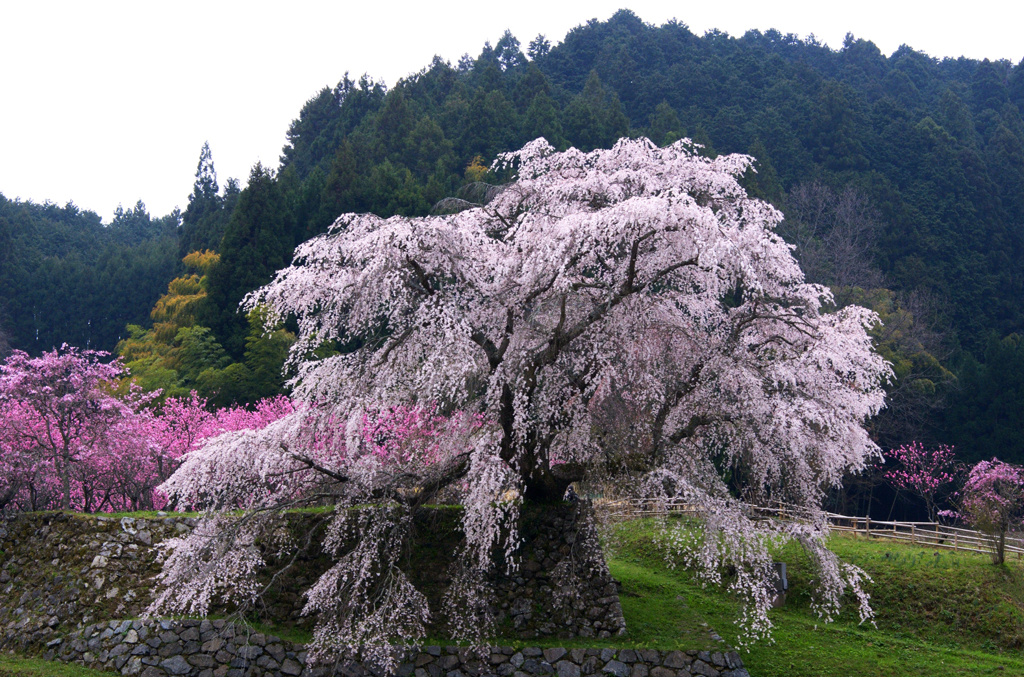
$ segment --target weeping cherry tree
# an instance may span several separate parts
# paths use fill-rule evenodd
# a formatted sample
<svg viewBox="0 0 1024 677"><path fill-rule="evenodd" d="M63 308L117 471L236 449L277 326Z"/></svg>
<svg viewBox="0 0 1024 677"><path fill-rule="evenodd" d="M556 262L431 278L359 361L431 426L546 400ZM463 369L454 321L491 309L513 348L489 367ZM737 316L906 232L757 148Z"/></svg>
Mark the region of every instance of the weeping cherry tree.
<svg viewBox="0 0 1024 677"><path fill-rule="evenodd" d="M275 534L273 517L289 507L333 504L324 542L334 564L307 592L306 613L318 615L313 647L322 657L353 648L384 657L388 643L416 641L431 620L426 598L410 581L400 557L414 511L448 488L460 491L465 551L453 554L453 580L445 604L453 636L480 640L490 631L486 580L493 566L514 570L521 502L559 501L570 484L600 475L628 495L659 501L682 498L701 518L699 528L665 521L665 556L684 562L714 583L730 569L729 585L747 601L741 624L752 639L768 633L770 546L793 538L804 545L818 569L817 610L831 618L848 587L859 597L862 619L871 616L859 569L841 562L823 545L829 529L820 509L823 493L879 456L862 423L883 406L883 384L890 372L865 333L878 317L859 306L828 313L829 289L806 282L786 243L773 232L782 215L770 205L747 196L737 180L752 164L748 156L701 157L686 139L661 149L645 139L619 141L611 150L557 152L540 139L499 158L495 168L515 175L484 204L463 203L457 213L421 218L343 214L328 232L296 248L293 264L245 300L244 307L265 306L270 323L294 317L300 332L291 353L296 411L261 430L227 434L191 453L162 489L182 505L206 508L206 518L191 536L174 543L162 576L167 587L152 612L204 613L219 595L240 603L260 595L254 575L265 562L256 540ZM627 402L648 443L632 451L627 471L595 436L595 414L609 398ZM364 430L400 406L437 412L425 432L391 431L409 444L369 445ZM806 517L797 521L766 520L756 508L776 501L801 506ZM344 349L321 360L313 350L326 343Z"/></svg>

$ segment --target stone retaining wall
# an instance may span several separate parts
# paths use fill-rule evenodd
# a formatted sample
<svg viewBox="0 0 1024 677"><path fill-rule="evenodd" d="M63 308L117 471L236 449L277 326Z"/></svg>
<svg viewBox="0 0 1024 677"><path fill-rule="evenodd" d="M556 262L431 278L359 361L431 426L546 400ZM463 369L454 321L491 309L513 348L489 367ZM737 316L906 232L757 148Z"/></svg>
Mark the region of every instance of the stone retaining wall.
<svg viewBox="0 0 1024 677"><path fill-rule="evenodd" d="M164 539L189 533L195 523L194 519L171 515L159 519L113 518L100 515L83 515L68 513L36 513L0 518L0 648L26 650L91 623L112 618L140 617L152 598L152 576L160 571L155 545Z"/></svg>
<svg viewBox="0 0 1024 677"><path fill-rule="evenodd" d="M500 609L497 615L499 624L506 623L505 633L525 639L547 636L563 638L582 637L608 638L626 633L626 625L618 595L618 588L607 567L592 515L586 505L524 506L521 537L523 541L520 551L521 561L518 572L512 576L499 576L493 581Z"/></svg>
<svg viewBox="0 0 1024 677"><path fill-rule="evenodd" d="M171 514L151 519L60 513L35 513L0 519L0 648L29 648L88 624L112 618L141 617L153 597L152 576L159 571L157 544L170 537L188 534L198 520ZM610 638L626 631L615 582L608 571L592 520L583 506L571 504L531 506L524 510L519 571L509 578L501 567L492 582L496 595L494 611L502 635L525 640L541 637L581 637ZM313 556L293 568L302 579L285 581L270 612L273 623L310 629L315 619L301 616L304 600L301 593L328 565ZM447 558L458 546L460 534L455 533L435 547ZM411 572L445 584L448 573L443 562L439 569ZM436 637L447 633L443 617L429 631ZM430 606L435 612L443 607L438 598L431 598ZM432 528L432 516L422 517L424 531ZM457 521L449 516L443 527L450 532ZM314 519L309 516L295 515L293 520Z"/></svg>
<svg viewBox="0 0 1024 677"><path fill-rule="evenodd" d="M96 669L114 671L126 676L153 677L327 677L333 674L349 677L383 677L383 673L353 660L329 665L309 666L304 648L272 636L247 631L223 621L124 621L93 624L65 638L56 638L47 643L43 658L81 664ZM542 677L555 674L559 677L581 677L594 674L603 677L750 677L736 652L679 651L665 652L647 649L589 649L493 647L478 651L462 647L427 646L402 652L396 677Z"/></svg>

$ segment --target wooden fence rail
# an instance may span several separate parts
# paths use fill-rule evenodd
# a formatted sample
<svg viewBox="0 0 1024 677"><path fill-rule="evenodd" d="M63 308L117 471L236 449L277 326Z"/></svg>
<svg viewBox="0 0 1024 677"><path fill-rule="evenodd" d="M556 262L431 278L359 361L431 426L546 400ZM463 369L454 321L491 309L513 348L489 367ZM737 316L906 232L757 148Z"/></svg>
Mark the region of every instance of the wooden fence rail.
<svg viewBox="0 0 1024 677"><path fill-rule="evenodd" d="M869 537L890 539L925 546L960 551L991 553L994 548L993 538L975 530L929 522L880 521L865 517L857 517L825 512L832 530L862 534ZM697 514L697 508L679 499L654 500L648 499L597 500L594 505L609 517L618 519L665 515ZM752 510L755 515L786 520L799 520L808 518L810 514L806 509L798 506L778 504L770 507L757 507ZM1005 552L1024 556L1024 534L1012 533L1007 535L1005 543Z"/></svg>

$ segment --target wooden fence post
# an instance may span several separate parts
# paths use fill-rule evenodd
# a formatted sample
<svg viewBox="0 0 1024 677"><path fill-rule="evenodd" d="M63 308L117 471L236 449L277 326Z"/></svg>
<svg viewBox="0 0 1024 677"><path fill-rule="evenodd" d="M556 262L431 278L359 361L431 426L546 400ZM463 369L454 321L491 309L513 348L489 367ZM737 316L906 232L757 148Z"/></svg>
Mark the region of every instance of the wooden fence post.
<svg viewBox="0 0 1024 677"><path fill-rule="evenodd" d="M911 538L912 544L916 544L916 525L912 524L911 525Z"/></svg>
<svg viewBox="0 0 1024 677"><path fill-rule="evenodd" d="M870 516L866 516L866 536L870 538Z"/></svg>

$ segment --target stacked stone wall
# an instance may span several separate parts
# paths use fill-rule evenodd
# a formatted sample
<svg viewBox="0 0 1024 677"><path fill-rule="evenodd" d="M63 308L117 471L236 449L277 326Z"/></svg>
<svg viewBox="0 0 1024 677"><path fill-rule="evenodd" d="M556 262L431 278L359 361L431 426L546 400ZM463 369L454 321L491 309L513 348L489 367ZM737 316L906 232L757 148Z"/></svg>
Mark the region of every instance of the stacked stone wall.
<svg viewBox="0 0 1024 677"><path fill-rule="evenodd" d="M495 586L500 602L499 623L504 623L504 634L525 639L550 636L562 638L583 637L607 638L625 633L626 628L616 582L611 576L603 555L594 522L586 506L576 504L526 508L521 535L523 541L518 572L495 579Z"/></svg>
<svg viewBox="0 0 1024 677"><path fill-rule="evenodd" d="M348 677L383 676L353 658L336 666L308 666L304 647L221 621L108 620L140 617L153 597L153 576L160 571L157 546L167 538L189 534L197 520L173 515L142 519L41 512L0 519L0 648L141 677L321 677L338 673ZM566 504L528 508L524 516L519 571L493 579L500 634L525 640L582 637L601 639L620 635L626 630L616 584L604 561L593 523L582 505ZM612 675L616 677L742 677L747 674L735 653L633 651L629 649L557 649L496 647L481 655L465 648L432 646L405 653L397 674L401 677L508 677ZM300 589L284 591L275 622L295 620L301 607ZM314 580L319 574L312 561L297 583Z"/></svg>
<svg viewBox="0 0 1024 677"><path fill-rule="evenodd" d="M338 674L347 677L382 677L382 672L351 657L336 664L310 665L304 646L287 642L274 636L246 630L222 621L153 621L125 620L91 625L65 638L54 638L46 645L44 657L131 676L148 677L327 677ZM736 652L678 651L665 652L648 649L497 647L478 649L455 646L427 646L399 651L396 677L543 677L550 674L560 677L750 677Z"/></svg>
<svg viewBox="0 0 1024 677"><path fill-rule="evenodd" d="M0 646L26 646L46 640L52 633L66 633L87 624L112 618L141 617L153 597L153 576L159 572L158 545L167 538L188 535L197 519L170 515L150 519L57 513L23 514L0 522ZM573 503L530 508L524 516L519 569L509 577L501 566L492 582L496 596L495 615L502 634L525 639L545 637L612 637L626 631L615 582L605 563L592 521L584 508ZM308 559L298 579L289 579L274 598L271 623L309 628L314 620L301 616L303 587L317 578L326 564L314 558ZM449 572L443 567L415 574L443 580ZM443 619L431 630L434 635L445 632ZM442 608L439 596L429 600L432 610ZM450 538L445 539L442 550L454 546ZM421 520L427 526L435 522L428 516ZM442 560L452 556L445 550Z"/></svg>

